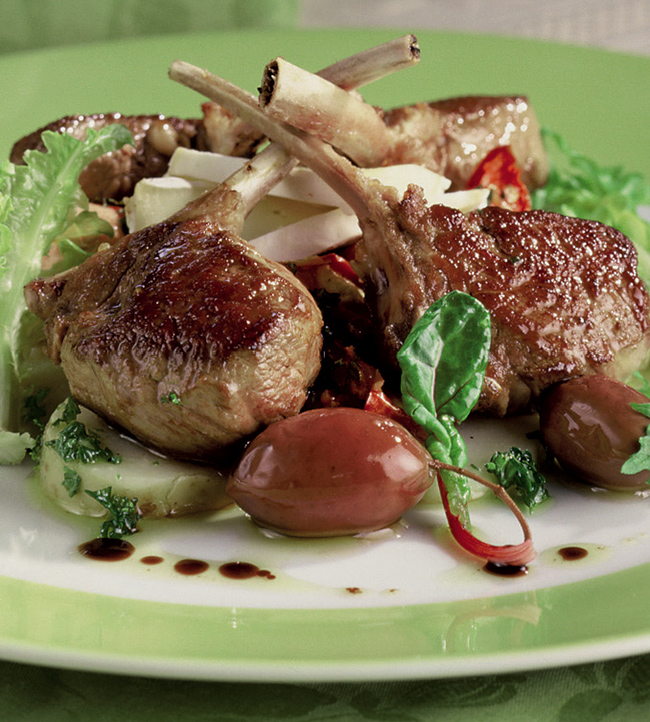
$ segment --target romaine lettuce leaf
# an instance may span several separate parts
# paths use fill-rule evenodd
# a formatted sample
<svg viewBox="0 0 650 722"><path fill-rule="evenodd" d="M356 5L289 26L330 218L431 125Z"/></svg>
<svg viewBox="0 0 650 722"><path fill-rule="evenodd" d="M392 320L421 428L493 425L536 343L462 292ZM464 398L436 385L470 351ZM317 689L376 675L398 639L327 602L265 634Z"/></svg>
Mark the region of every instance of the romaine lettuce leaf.
<svg viewBox="0 0 650 722"><path fill-rule="evenodd" d="M33 339L34 318L26 308L23 292L24 285L41 274L41 259L49 250L52 243L71 223L71 209L85 206L86 202L78 181L80 173L88 163L107 152L115 150L132 141L132 135L123 125L112 125L97 131L89 129L85 140L81 141L66 134L47 132L42 136L47 152L29 151L25 154L25 166L6 163L0 167L0 463L20 463L31 441L20 426L24 397L32 391L24 387L24 369L20 359L26 355L25 339Z"/></svg>

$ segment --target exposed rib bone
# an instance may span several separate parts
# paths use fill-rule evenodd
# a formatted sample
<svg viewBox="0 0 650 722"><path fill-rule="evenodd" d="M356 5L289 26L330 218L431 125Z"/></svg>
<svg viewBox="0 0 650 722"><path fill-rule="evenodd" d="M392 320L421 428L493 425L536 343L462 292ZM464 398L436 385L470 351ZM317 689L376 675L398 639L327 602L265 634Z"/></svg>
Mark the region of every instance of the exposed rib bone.
<svg viewBox="0 0 650 722"><path fill-rule="evenodd" d="M350 205L358 216L367 215L364 199L368 194L364 192L370 181L332 148L318 138L301 132L268 116L259 106L255 97L226 80L198 67L184 61L173 61L168 76L173 80L193 89L238 115L253 125L275 142L284 147L288 152L317 173Z"/></svg>
<svg viewBox="0 0 650 722"><path fill-rule="evenodd" d="M259 102L269 115L279 121L286 122L329 143L351 157L361 166L379 166L387 156L393 143L392 134L383 121L382 114L355 94L346 91L324 79L282 59L278 58L266 68Z"/></svg>
<svg viewBox="0 0 650 722"><path fill-rule="evenodd" d="M362 52L321 71L314 75L279 57L265 67L260 92L260 104L276 119L284 121L291 117L291 124L315 135L337 147L345 149L350 144L349 133L355 134L355 129L364 129L356 138L354 161L363 166L380 165L391 142L390 134L378 112L355 94L346 92L370 83L398 70L415 65L421 56L415 35L406 35ZM298 98L299 106L293 103L293 98Z"/></svg>
<svg viewBox="0 0 650 722"><path fill-rule="evenodd" d="M418 62L420 55L415 36L407 35L355 54L323 69L316 75L329 79L322 82L331 87L331 83L339 83L347 89L353 89L386 76L400 69L412 66ZM272 144L224 182L223 186L239 194L241 206L239 219L231 216L229 227L240 235L245 217L264 195L288 174L298 161L281 147ZM232 84L227 84L227 92L219 95L226 102L220 103L226 109L239 115L241 107L256 107L258 102L256 97ZM201 216L210 210L205 206L212 203L210 191L187 206L173 217L185 219L195 213ZM182 83L183 68L200 83L201 70L177 60L170 69L170 77ZM341 95L349 98L354 97L341 89ZM213 100L219 102L219 98L208 95Z"/></svg>
<svg viewBox="0 0 650 722"><path fill-rule="evenodd" d="M420 60L420 51L416 36L409 34L357 53L316 73L321 77L346 90L350 90L362 87L382 78L394 72L412 66Z"/></svg>

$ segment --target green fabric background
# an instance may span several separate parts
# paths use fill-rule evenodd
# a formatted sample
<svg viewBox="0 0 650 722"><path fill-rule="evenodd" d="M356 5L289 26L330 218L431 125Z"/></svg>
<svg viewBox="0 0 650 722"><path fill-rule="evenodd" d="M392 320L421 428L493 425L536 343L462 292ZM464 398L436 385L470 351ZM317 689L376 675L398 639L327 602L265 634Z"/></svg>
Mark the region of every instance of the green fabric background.
<svg viewBox="0 0 650 722"><path fill-rule="evenodd" d="M641 657L539 672L443 680L346 684L295 684L288 680L286 684L237 684L182 681L167 681L56 670L11 663L0 663L0 722L181 722L375 722L614 722L632 722L650 719L650 654Z"/></svg>
<svg viewBox="0 0 650 722"><path fill-rule="evenodd" d="M0 5L0 52L6 53L39 48L151 35L187 32L205 32L241 28L267 28L294 27L300 0L100 0L1 0Z"/></svg>

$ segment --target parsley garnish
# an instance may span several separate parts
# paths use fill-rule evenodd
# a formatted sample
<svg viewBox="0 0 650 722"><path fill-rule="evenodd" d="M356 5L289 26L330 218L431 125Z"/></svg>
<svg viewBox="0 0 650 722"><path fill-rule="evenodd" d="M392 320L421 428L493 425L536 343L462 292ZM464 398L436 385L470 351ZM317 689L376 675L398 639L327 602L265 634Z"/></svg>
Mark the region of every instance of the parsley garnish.
<svg viewBox="0 0 650 722"><path fill-rule="evenodd" d="M495 476L500 485L507 489L514 487L522 501L531 512L539 504L550 496L546 488L546 479L537 467L530 451L512 447L508 452L495 452L490 460L485 466L487 471Z"/></svg>
<svg viewBox="0 0 650 722"><path fill-rule="evenodd" d="M69 398L61 416L53 425L67 424L55 439L45 442L46 446L53 448L65 462L78 461L82 463L94 463L98 461L103 461L116 464L121 462L121 457L103 445L99 437L87 429L83 423L77 420L80 409L75 399Z"/></svg>
<svg viewBox="0 0 650 722"><path fill-rule="evenodd" d="M82 482L81 476L74 470L67 466L64 466L64 479L62 484L67 491L70 497L75 496L80 490Z"/></svg>
<svg viewBox="0 0 650 722"><path fill-rule="evenodd" d="M176 392L172 391L165 396L161 396L160 403L170 403L178 405L182 404L181 403L181 398Z"/></svg>
<svg viewBox="0 0 650 722"><path fill-rule="evenodd" d="M24 404L24 412L23 417L26 422L31 422L42 431L45 427L45 419L47 415L47 411L43 403L49 392L49 388L44 388L26 398Z"/></svg>
<svg viewBox="0 0 650 722"><path fill-rule="evenodd" d="M117 539L138 532L137 523L142 516L137 507L137 499L113 495L111 486L95 491L85 490L85 493L92 497L108 510L111 516L108 520L102 523L100 530L100 537Z"/></svg>

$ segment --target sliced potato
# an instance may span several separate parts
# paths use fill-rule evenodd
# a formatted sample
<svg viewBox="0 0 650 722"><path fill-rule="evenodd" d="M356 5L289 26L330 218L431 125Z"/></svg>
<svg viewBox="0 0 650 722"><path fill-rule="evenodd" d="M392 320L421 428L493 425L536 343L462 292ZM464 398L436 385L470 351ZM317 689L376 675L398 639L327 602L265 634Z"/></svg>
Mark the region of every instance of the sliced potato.
<svg viewBox="0 0 650 722"><path fill-rule="evenodd" d="M67 511L86 516L103 516L106 510L94 499L84 492L110 487L115 495L138 498L138 507L143 517L158 518L220 509L232 503L225 491L227 472L208 466L170 459L157 454L113 429L94 413L82 407L76 419L83 423L87 431L98 437L102 445L120 457L120 463L110 463L103 460L87 463L76 461L64 461L50 443L56 440L66 426L65 422L57 423L64 411L67 402L63 402L54 411L44 431L42 453L39 468L40 482L45 493ZM66 467L77 473L81 479L80 490L71 497L63 483Z"/></svg>

